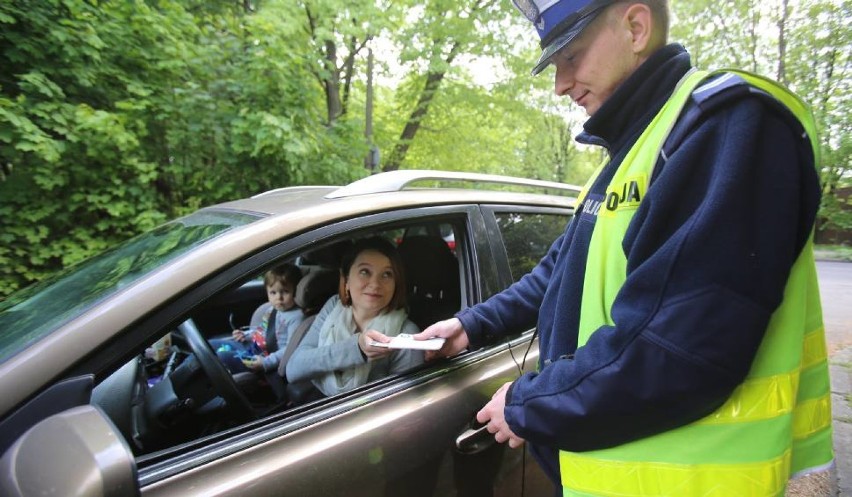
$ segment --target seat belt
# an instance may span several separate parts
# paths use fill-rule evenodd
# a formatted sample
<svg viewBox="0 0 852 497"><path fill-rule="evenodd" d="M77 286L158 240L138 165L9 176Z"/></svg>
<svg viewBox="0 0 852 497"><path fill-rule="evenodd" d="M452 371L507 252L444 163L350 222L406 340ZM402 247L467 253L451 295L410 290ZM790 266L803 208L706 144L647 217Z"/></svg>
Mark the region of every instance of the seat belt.
<svg viewBox="0 0 852 497"><path fill-rule="evenodd" d="M265 341L267 353L271 354L278 350L278 346L276 333L277 315L277 310L273 307L269 315L267 323L267 328L265 334Z"/></svg>
<svg viewBox="0 0 852 497"><path fill-rule="evenodd" d="M282 378L286 378L286 365L288 361L310 327L316 317L316 314L305 318L293 332L289 340L286 348L280 360L278 368L278 373Z"/></svg>

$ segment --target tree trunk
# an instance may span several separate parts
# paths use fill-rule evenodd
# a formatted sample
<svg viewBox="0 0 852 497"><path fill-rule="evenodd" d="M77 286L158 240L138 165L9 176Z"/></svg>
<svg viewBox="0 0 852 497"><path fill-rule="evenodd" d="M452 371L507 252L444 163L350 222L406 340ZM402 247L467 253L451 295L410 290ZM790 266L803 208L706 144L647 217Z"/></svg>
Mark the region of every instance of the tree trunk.
<svg viewBox="0 0 852 497"><path fill-rule="evenodd" d="M339 72L336 66L336 44L331 40L325 40L325 63L328 76L324 78L324 82L327 106L327 125L331 127L342 114L342 106L340 94L339 79Z"/></svg>
<svg viewBox="0 0 852 497"><path fill-rule="evenodd" d="M357 46L357 41L354 36L350 37L348 49L350 54L343 63L343 93L341 110L342 114L346 114L348 110L348 105L350 97L352 80L354 75L354 66L355 56L359 50Z"/></svg>
<svg viewBox="0 0 852 497"><path fill-rule="evenodd" d="M411 144L420 128L422 121L427 114L434 97L448 69L458 52L460 44L454 43L445 61L442 70L429 70L423 89L420 94L417 104L408 119L400 137L382 169L384 171L398 170L405 159Z"/></svg>
<svg viewBox="0 0 852 497"><path fill-rule="evenodd" d="M783 84L787 85L786 76L786 69L785 65L786 51L786 30L789 17L789 9L788 0L782 0L782 9L781 16L778 22L779 35L778 56L778 63L776 79Z"/></svg>

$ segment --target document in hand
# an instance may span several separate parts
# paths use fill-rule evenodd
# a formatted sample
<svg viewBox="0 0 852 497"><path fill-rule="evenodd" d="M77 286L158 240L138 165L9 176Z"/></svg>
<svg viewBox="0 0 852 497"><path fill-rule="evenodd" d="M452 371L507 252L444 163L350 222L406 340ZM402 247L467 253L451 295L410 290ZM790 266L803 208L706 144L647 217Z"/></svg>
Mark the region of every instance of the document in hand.
<svg viewBox="0 0 852 497"><path fill-rule="evenodd" d="M402 333L397 336L393 337L390 342L384 343L371 340L369 345L380 347L385 347L399 349L439 350L445 342L444 338L435 337L427 340L416 340L409 334Z"/></svg>

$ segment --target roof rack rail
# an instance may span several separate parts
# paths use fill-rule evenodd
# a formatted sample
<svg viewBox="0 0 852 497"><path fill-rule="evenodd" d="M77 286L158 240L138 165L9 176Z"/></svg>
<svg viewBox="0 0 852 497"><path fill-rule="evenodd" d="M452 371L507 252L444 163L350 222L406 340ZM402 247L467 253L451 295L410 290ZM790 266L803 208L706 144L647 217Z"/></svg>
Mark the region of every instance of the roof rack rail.
<svg viewBox="0 0 852 497"><path fill-rule="evenodd" d="M250 198L257 198L284 192L302 191L311 190L333 188L333 186L310 185L308 186L294 186L278 188L266 191L254 195Z"/></svg>
<svg viewBox="0 0 852 497"><path fill-rule="evenodd" d="M328 194L325 198L339 198L359 195L400 191L413 182L428 180L502 184L544 189L553 189L578 193L582 190L579 186L547 181L520 178L507 176L465 172L433 170L397 170L372 175L340 188Z"/></svg>

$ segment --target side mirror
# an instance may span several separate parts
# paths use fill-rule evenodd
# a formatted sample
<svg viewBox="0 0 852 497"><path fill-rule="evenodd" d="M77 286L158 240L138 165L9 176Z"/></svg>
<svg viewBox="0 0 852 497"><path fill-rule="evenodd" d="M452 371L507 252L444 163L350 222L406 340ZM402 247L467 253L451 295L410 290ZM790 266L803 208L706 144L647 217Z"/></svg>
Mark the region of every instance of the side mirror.
<svg viewBox="0 0 852 497"><path fill-rule="evenodd" d="M112 423L100 410L89 404L67 410L47 418L30 428L13 444L0 460L0 495L20 497L29 496L58 495L94 497L123 496L140 496L135 460L126 442Z"/></svg>

